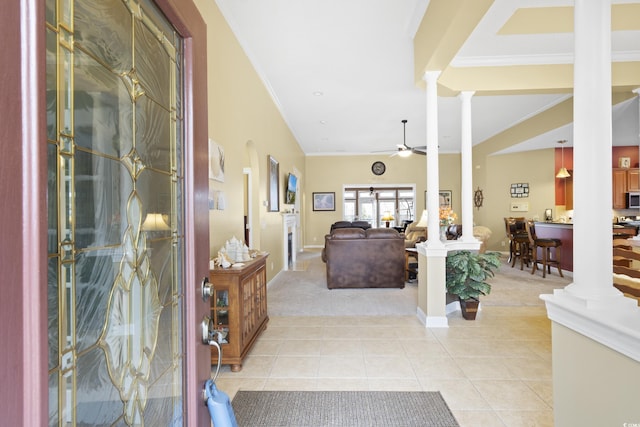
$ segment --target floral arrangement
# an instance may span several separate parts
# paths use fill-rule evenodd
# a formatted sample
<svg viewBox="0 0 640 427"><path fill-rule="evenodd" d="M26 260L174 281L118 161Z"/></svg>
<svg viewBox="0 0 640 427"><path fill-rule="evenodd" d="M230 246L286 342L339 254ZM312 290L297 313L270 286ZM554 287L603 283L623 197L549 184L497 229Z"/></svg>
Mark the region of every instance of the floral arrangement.
<svg viewBox="0 0 640 427"><path fill-rule="evenodd" d="M445 225L450 225L454 223L457 218L457 215L452 210L450 207L440 207L439 212L440 225L444 226Z"/></svg>

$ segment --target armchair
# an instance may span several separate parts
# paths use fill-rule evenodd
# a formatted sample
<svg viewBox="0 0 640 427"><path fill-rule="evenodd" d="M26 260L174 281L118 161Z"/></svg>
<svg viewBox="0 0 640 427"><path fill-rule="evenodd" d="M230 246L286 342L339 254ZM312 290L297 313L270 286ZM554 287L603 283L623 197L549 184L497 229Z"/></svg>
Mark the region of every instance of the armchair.
<svg viewBox="0 0 640 427"><path fill-rule="evenodd" d="M405 248L413 248L416 244L427 240L427 228L417 226L418 222L411 222L406 228L404 233L405 237Z"/></svg>

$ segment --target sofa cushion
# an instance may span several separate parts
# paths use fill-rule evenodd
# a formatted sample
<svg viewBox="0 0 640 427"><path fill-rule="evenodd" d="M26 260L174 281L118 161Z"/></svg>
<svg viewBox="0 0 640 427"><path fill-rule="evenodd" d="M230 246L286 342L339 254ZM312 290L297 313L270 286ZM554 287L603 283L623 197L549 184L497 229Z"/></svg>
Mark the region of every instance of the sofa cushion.
<svg viewBox="0 0 640 427"><path fill-rule="evenodd" d="M335 240L350 239L362 239L366 238L366 233L364 229L358 228L337 228L332 231L330 238Z"/></svg>
<svg viewBox="0 0 640 427"><path fill-rule="evenodd" d="M366 237L369 239L381 239L398 238L402 238L401 234L396 230L392 228L371 228L366 230Z"/></svg>
<svg viewBox="0 0 640 427"><path fill-rule="evenodd" d="M371 224L369 222L365 221L353 221L352 224L353 227L356 227L364 229L369 229L371 228Z"/></svg>

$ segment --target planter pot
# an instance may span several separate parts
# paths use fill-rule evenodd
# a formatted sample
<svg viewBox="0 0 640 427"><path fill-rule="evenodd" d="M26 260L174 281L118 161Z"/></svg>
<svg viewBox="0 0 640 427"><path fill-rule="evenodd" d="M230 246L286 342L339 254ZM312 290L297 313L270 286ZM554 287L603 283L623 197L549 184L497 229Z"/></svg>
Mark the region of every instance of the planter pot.
<svg viewBox="0 0 640 427"><path fill-rule="evenodd" d="M460 300L460 304L463 318L467 320L475 320L478 309L479 304L478 300L471 299L469 300Z"/></svg>

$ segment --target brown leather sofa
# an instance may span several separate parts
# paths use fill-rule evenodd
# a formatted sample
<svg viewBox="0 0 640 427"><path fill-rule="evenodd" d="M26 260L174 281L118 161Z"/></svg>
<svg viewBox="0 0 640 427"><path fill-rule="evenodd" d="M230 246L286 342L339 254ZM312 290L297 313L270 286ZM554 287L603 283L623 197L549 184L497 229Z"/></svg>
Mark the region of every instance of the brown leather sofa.
<svg viewBox="0 0 640 427"><path fill-rule="evenodd" d="M371 228L366 230L359 228L337 228L325 237L325 246L322 252L322 259L326 264L327 287L331 289L340 288L404 288L405 284L404 257L404 236L391 228Z"/></svg>

